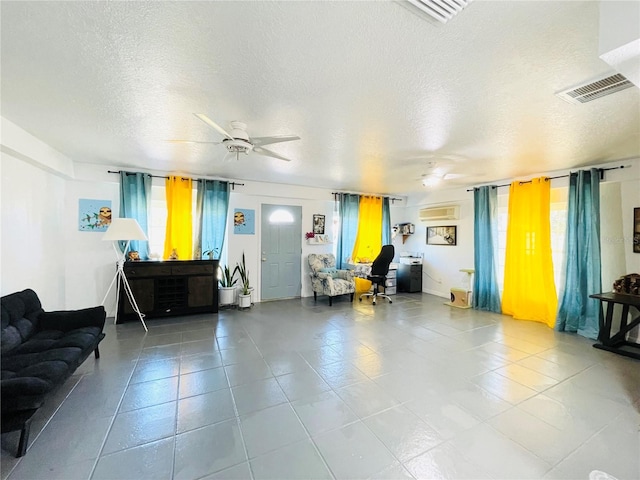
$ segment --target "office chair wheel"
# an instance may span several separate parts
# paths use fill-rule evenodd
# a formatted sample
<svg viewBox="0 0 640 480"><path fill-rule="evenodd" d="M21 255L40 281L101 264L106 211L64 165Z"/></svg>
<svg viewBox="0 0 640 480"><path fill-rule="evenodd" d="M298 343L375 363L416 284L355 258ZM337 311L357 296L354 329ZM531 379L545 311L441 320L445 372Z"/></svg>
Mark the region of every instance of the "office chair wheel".
<svg viewBox="0 0 640 480"><path fill-rule="evenodd" d="M374 305L376 305L375 299L372 303Z"/></svg>
<svg viewBox="0 0 640 480"><path fill-rule="evenodd" d="M359 298L359 301L362 302L362 298Z"/></svg>
<svg viewBox="0 0 640 480"><path fill-rule="evenodd" d="M392 304L393 303L389 298L389 304Z"/></svg>

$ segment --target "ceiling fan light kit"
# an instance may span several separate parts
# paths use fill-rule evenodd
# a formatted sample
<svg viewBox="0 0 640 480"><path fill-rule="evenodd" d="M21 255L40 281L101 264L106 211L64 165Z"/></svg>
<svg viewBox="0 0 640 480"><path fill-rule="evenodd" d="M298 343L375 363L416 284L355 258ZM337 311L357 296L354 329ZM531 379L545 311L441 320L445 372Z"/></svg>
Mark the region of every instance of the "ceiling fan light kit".
<svg viewBox="0 0 640 480"><path fill-rule="evenodd" d="M212 120L206 115L201 113L196 113L195 116L225 137L221 142L225 147L229 153L235 153L238 160L240 153L248 154L252 151L258 154L275 158L286 161L291 161L289 159L269 150L262 148L262 145L266 145L291 141L300 139L300 137L291 135L285 135L266 137L258 137L250 138L246 130L247 126L244 122L234 120L230 122L230 133L225 130Z"/></svg>
<svg viewBox="0 0 640 480"><path fill-rule="evenodd" d="M422 182L423 186L428 187L432 187L437 185L444 179L444 175L435 173L425 175L422 180Z"/></svg>

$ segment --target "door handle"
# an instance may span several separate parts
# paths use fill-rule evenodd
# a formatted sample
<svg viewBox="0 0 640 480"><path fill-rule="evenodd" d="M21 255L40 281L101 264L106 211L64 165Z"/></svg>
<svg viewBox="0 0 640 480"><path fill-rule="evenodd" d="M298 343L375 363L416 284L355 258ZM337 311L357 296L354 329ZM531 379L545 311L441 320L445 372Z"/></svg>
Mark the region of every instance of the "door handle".
<svg viewBox="0 0 640 480"><path fill-rule="evenodd" d="M266 261L266 257L262 257L261 261L262 259L262 262L264 262Z"/></svg>

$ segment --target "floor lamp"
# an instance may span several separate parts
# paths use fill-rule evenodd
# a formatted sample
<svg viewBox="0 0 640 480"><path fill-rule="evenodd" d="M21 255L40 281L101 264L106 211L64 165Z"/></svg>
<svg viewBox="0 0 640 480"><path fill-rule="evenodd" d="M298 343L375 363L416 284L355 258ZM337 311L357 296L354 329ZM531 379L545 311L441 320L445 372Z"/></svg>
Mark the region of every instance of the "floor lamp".
<svg viewBox="0 0 640 480"><path fill-rule="evenodd" d="M135 219L127 218L113 218L111 223L102 239L104 241L111 241L117 257L117 267L115 275L111 283L103 300L102 305L104 305L109 294L115 283L116 286L116 311L113 323L117 323L119 298L122 285L132 308L137 314L145 330L148 331L144 318L144 314L140 311L124 271L124 265L126 256L131 240L147 240L147 237ZM118 241L127 241L124 251L121 251L118 245Z"/></svg>

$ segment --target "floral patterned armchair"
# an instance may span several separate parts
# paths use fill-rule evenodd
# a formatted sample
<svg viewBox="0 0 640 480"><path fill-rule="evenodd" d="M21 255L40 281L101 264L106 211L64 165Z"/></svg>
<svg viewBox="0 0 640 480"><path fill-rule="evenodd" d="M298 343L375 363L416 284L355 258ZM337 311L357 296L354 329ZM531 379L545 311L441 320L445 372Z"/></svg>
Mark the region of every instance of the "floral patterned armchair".
<svg viewBox="0 0 640 480"><path fill-rule="evenodd" d="M350 294L350 299L352 302L356 288L353 272L349 270L337 270L335 258L334 254L310 254L308 257L312 287L314 294L314 301L316 301L318 294L329 296L329 305L332 306L332 297L345 294Z"/></svg>

